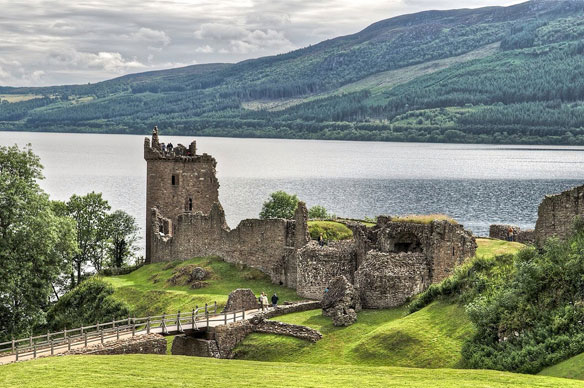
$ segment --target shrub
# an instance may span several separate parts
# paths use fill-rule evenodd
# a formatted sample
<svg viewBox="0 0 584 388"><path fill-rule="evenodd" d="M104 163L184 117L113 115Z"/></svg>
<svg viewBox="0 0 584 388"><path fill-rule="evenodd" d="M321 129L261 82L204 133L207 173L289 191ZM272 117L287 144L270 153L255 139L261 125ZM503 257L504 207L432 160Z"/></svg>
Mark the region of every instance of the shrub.
<svg viewBox="0 0 584 388"><path fill-rule="evenodd" d="M325 207L317 205L312 207L308 210L308 217L311 219L326 219L330 218L330 217Z"/></svg>
<svg viewBox="0 0 584 388"><path fill-rule="evenodd" d="M324 239L328 241L332 241L343 240L349 239L353 237L352 231L345 225L341 223L332 221L309 221L308 224L309 231L311 238L316 240L322 234Z"/></svg>
<svg viewBox="0 0 584 388"><path fill-rule="evenodd" d="M49 310L47 314L48 329L53 331L68 328L74 328L99 322L108 322L125 317L129 316L130 310L127 304L113 297L114 289L110 284L98 278L94 277L85 281L59 299Z"/></svg>

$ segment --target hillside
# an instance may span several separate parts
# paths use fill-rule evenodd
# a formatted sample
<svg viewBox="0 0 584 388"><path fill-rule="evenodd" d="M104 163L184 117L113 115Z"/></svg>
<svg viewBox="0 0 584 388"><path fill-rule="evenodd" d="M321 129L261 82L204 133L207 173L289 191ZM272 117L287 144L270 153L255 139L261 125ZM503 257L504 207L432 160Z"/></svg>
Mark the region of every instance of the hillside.
<svg viewBox="0 0 584 388"><path fill-rule="evenodd" d="M584 144L584 2L573 0L560 2L535 0L514 6L423 12L380 21L355 34L328 40L312 46L284 54L244 61L236 64L210 64L131 75L95 84L38 88L0 88L0 129L7 130L60 131L121 133L146 133L156 124L169 134L229 136L407 141Z"/></svg>

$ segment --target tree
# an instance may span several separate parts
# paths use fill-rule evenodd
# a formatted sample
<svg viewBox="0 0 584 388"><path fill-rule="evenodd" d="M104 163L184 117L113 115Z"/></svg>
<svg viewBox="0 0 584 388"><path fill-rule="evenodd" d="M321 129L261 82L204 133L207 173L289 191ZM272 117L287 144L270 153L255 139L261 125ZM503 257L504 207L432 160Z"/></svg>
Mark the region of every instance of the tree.
<svg viewBox="0 0 584 388"><path fill-rule="evenodd" d="M77 254L72 259L76 276L76 283L74 275L72 275L72 287L81 282L83 276L82 272L85 265L91 264L96 271L100 271L102 269L109 236L107 211L109 211L110 207L107 201L103 199L101 193L92 192L84 196L73 195L67 203L67 209L71 217L75 220L77 228L77 241L79 249Z"/></svg>
<svg viewBox="0 0 584 388"><path fill-rule="evenodd" d="M317 205L312 207L308 210L308 217L311 219L325 219L329 218L329 214L324 206Z"/></svg>
<svg viewBox="0 0 584 388"><path fill-rule="evenodd" d="M32 327L44 322L43 309L48 303L52 283L63 269L65 257L73 255L76 250L74 224L70 219L56 215L53 211L47 195L36 182L42 178L42 167L38 158L28 145L23 151L16 146L11 147L0 147L0 341L29 332Z"/></svg>
<svg viewBox="0 0 584 388"><path fill-rule="evenodd" d="M259 215L260 219L277 218L292 219L299 200L296 195L291 195L283 191L278 191L271 194L269 200L263 203L262 209Z"/></svg>
<svg viewBox="0 0 584 388"><path fill-rule="evenodd" d="M120 268L126 263L127 259L133 256L136 250L135 243L138 239L138 228L134 217L121 210L117 210L108 216L108 225L110 237L110 243L108 248L110 259L110 265L116 268Z"/></svg>

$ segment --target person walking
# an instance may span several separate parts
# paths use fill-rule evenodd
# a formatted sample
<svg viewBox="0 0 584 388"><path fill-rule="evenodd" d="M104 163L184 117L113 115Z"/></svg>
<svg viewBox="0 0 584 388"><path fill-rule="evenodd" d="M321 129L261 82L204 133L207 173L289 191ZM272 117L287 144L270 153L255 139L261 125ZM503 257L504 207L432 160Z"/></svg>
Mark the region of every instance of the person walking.
<svg viewBox="0 0 584 388"><path fill-rule="evenodd" d="M266 309L267 309L269 301L268 303L268 299L267 296L264 291L263 293L262 291L262 311L265 305Z"/></svg>
<svg viewBox="0 0 584 388"><path fill-rule="evenodd" d="M272 303L272 307L275 308L277 307L277 304L279 299L276 293L274 293L271 298Z"/></svg>
<svg viewBox="0 0 584 388"><path fill-rule="evenodd" d="M318 238L318 243L320 247L323 247L325 243L324 240L323 236L321 233Z"/></svg>

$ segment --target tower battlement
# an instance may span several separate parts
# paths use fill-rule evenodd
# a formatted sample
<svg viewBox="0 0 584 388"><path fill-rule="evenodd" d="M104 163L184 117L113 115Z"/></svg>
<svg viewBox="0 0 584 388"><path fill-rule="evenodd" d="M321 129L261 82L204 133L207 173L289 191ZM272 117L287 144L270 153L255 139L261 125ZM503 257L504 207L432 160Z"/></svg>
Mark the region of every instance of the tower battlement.
<svg viewBox="0 0 584 388"><path fill-rule="evenodd" d="M216 160L211 156L205 153L201 155L197 155L196 141L191 142L188 148L181 144L174 146L170 143L166 144L160 142L158 134L158 128L155 126L152 133L152 140L147 137L144 140L144 160L177 160L183 162L190 162L213 163L216 167Z"/></svg>

